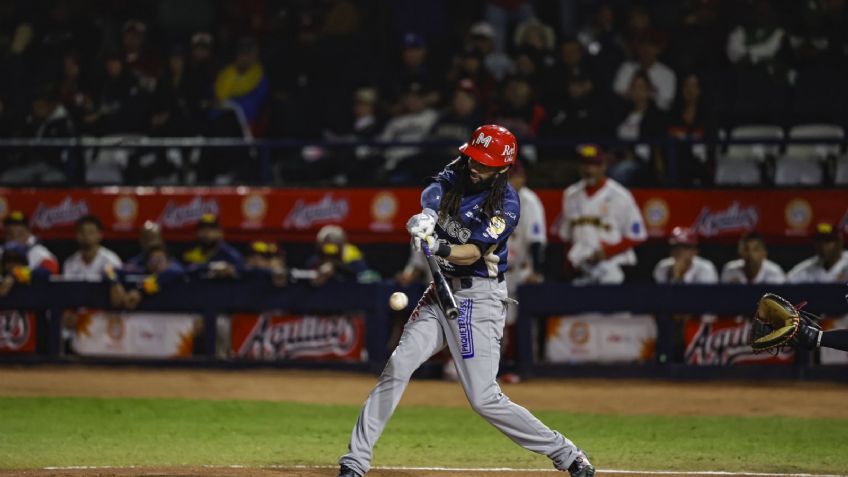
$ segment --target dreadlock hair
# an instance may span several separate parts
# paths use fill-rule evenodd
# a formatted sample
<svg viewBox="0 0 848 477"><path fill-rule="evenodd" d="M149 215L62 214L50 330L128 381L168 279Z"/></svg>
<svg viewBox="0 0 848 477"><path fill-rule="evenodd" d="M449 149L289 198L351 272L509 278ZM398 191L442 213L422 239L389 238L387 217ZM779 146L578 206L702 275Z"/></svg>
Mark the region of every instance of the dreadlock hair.
<svg viewBox="0 0 848 477"><path fill-rule="evenodd" d="M440 204L439 211L439 220L441 221L457 215L462 197L466 195L468 184L468 156L462 155L448 166L459 178L451 189L446 192ZM488 194L483 204L482 209L483 214L490 218L502 214L502 206L508 182L508 175L505 173L498 173L495 177Z"/></svg>

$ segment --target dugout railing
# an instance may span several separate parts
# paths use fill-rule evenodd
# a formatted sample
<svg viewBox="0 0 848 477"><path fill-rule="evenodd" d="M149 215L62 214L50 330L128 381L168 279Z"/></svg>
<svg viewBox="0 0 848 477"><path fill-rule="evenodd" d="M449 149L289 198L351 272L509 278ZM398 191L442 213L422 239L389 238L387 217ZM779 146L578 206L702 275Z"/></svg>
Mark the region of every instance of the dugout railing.
<svg viewBox="0 0 848 477"><path fill-rule="evenodd" d="M0 355L0 363L52 363L73 362L219 366L292 366L379 371L390 355L389 337L393 319L404 319L390 313L387 304L391 293L400 289L409 292L413 306L422 287L400 288L390 281L370 284L331 283L321 287L299 284L278 288L266 283L249 281L203 281L178 284L142 301L139 310L200 313L204 317L202 356L174 361L84 358L64 355L61 349L62 310L84 307L110 309L107 285L98 283L54 282L17 287L7 296L0 298L0 309L35 310L38 317L39 352L32 356ZM675 362L630 363L607 365L545 363L536 342L545 320L551 317L586 312L618 312L649 313L657 318L657 355L662 356L675 340L672 315L682 313L721 313L750 315L758 298L767 291L776 292L795 302L809 301L808 309L813 312L840 316L848 313L845 285L812 285L751 286L729 285L666 285L630 284L618 286L574 286L562 283L521 286L517 295L520 303L516 332L516 353L514 362L504 363L504 368L526 376L659 378L680 379L797 379L848 380L848 365L815 365L808 355L800 354L794 365L718 366L696 366ZM269 310L283 310L294 313L327 314L361 312L365 314L367 361L351 363L322 363L295 361L250 361L216 357L216 317L235 312L260 312Z"/></svg>

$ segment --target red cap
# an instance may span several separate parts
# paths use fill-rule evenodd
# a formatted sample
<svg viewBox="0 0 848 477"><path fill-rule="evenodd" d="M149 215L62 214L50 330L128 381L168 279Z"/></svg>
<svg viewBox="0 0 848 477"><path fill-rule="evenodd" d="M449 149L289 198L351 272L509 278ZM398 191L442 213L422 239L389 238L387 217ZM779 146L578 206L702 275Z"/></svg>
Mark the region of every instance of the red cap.
<svg viewBox="0 0 848 477"><path fill-rule="evenodd" d="M577 152L581 162L589 164L603 164L606 160L606 154L597 144L582 144L577 147Z"/></svg>
<svg viewBox="0 0 848 477"><path fill-rule="evenodd" d="M515 163L517 152L517 142L515 136L504 127L497 125L485 125L476 129L468 142L459 147L459 150L479 163L492 167L504 167Z"/></svg>
<svg viewBox="0 0 848 477"><path fill-rule="evenodd" d="M698 238L696 232L691 229L692 228L678 226L673 229L669 241L670 245L681 245L696 246L698 243Z"/></svg>

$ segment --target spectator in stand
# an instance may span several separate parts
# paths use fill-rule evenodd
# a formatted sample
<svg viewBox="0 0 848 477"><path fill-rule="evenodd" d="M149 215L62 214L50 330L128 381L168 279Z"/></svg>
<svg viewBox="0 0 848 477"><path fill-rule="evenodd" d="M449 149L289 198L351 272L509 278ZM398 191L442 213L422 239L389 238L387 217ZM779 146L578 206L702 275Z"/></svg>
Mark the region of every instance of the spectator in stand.
<svg viewBox="0 0 848 477"><path fill-rule="evenodd" d="M484 66L482 53L477 49L470 47L466 47L464 51L455 58L453 66L446 75L448 88L444 97L448 99L452 98L454 92L461 87L461 83L471 81L475 87L478 103L483 109L487 109L491 107L497 88L497 83L495 79L488 70Z"/></svg>
<svg viewBox="0 0 848 477"><path fill-rule="evenodd" d="M199 128L193 122L195 117L190 108L190 94L187 83L185 51L183 45L173 45L169 53L165 72L157 83L155 91L151 99L152 107L152 116L150 122L152 136L172 137L191 136L199 132Z"/></svg>
<svg viewBox="0 0 848 477"><path fill-rule="evenodd" d="M241 136L248 137L259 134L262 130L260 120L265 99L268 92L268 80L265 74L263 66L260 61L258 44L254 38L243 38L238 44L235 60L220 71L215 81L214 90L217 103L217 112L213 114L217 126L214 135L227 136Z"/></svg>
<svg viewBox="0 0 848 477"><path fill-rule="evenodd" d="M536 18L531 18L518 25L514 34L514 43L517 50L525 49L535 52L539 61L539 68L543 70L548 70L554 65L555 61L553 55L553 51L556 45L556 36L553 28Z"/></svg>
<svg viewBox="0 0 848 477"><path fill-rule="evenodd" d="M91 111L93 107L93 101L87 92L83 90L81 60L79 55L74 52L69 52L64 55L63 60L62 76L59 83L59 98L73 120L74 124L80 124L85 114Z"/></svg>
<svg viewBox="0 0 848 477"><path fill-rule="evenodd" d="M4 220L5 232L5 242L4 247L16 246L22 246L27 258L27 265L32 270L43 269L49 272L49 274L59 274L59 263L55 256L43 245L39 241L31 232L29 227L27 217L20 211L14 210L8 214Z"/></svg>
<svg viewBox="0 0 848 477"><path fill-rule="evenodd" d="M159 224L147 219L144 223L139 233L139 244L141 252L137 255L132 257L124 264L123 269L130 273L141 273L146 267L149 250L156 246L163 246L164 248L165 243L161 232L161 228Z"/></svg>
<svg viewBox="0 0 848 477"><path fill-rule="evenodd" d="M629 90L626 101L621 103L614 115L614 133L618 139L632 141L662 137L665 130L665 118L653 102L655 90L647 74L640 71L632 76ZM647 144L637 144L621 151L619 160L610 166L609 175L625 185L630 186L664 181L665 167L661 148Z"/></svg>
<svg viewBox="0 0 848 477"><path fill-rule="evenodd" d="M767 247L763 238L758 232L748 232L741 237L738 244L738 253L740 258L729 262L722 268L721 277L721 283L744 284L781 284L786 282L786 275L779 265L767 259L768 255Z"/></svg>
<svg viewBox="0 0 848 477"><path fill-rule="evenodd" d="M726 54L720 46L725 40L726 30L722 23L722 16L719 10L721 2L699 1L697 2L685 2L684 11L678 27L669 43L669 50L667 56L672 67L677 71L720 71L726 62Z"/></svg>
<svg viewBox="0 0 848 477"><path fill-rule="evenodd" d="M324 130L323 135L328 143L372 142L380 131L382 124L382 119L378 114L378 102L377 89L370 87L363 87L356 90L353 94L349 113L339 118L338 122ZM357 184L370 184L375 178L374 170L379 170L383 163L383 158L374 147L363 145L352 147L343 145L331 149L334 159L330 165L332 170L324 174L325 177L344 172L344 181L350 181ZM312 164L317 167L317 162Z"/></svg>
<svg viewBox="0 0 848 477"><path fill-rule="evenodd" d="M698 240L696 232L686 227L674 227L669 242L671 249L670 256L662 259L655 266L653 276L656 283L667 284L713 284L718 283L718 274L714 265L708 260L698 256Z"/></svg>
<svg viewBox="0 0 848 477"><path fill-rule="evenodd" d="M28 253L25 246L18 244L11 244L5 246L2 252L2 259L0 259L0 290L0 297L4 297L12 290L15 285L29 285L35 283L42 283L48 281L51 272L44 268L33 268L29 266L27 257Z"/></svg>
<svg viewBox="0 0 848 477"><path fill-rule="evenodd" d="M186 271L180 264L171 258L163 244L155 244L149 248L146 255L147 259L144 268L138 276L133 277L126 273L122 273L120 277L112 277L112 303L130 309L135 309L142 302L144 297L155 295L164 288L184 280L186 276Z"/></svg>
<svg viewBox="0 0 848 477"><path fill-rule="evenodd" d="M141 133L148 131L148 105L149 95L140 85L137 79L126 67L118 54L108 53L104 59L104 67L106 75L98 94L95 99L95 109L83 118L84 128L91 134L103 135L112 134Z"/></svg>
<svg viewBox="0 0 848 477"><path fill-rule="evenodd" d="M248 252L245 258L245 267L244 271L245 279L254 276L267 281L276 286L286 286L288 279L288 275L285 265L285 260L284 256L274 243L259 241L255 241L250 244Z"/></svg>
<svg viewBox="0 0 848 477"><path fill-rule="evenodd" d="M464 79L458 83L451 97L451 103L449 109L442 113L433 128L430 134L432 138L454 143L461 140L466 141L482 121L482 114L479 106L476 85L469 79ZM455 147L451 147L451 155L455 151Z"/></svg>
<svg viewBox="0 0 848 477"><path fill-rule="evenodd" d="M777 58L783 44L786 32L778 23L777 16L769 0L756 0L752 5L745 21L731 30L727 38L727 55L731 63L742 65L765 65L773 63Z"/></svg>
<svg viewBox="0 0 848 477"><path fill-rule="evenodd" d="M317 272L317 276L312 281L313 285L319 286L331 281L352 281L362 283L367 283L379 280L379 276L369 268L359 248L348 242L345 231L337 225L326 225L319 230L316 239L316 252L307 262L307 267Z"/></svg>
<svg viewBox="0 0 848 477"><path fill-rule="evenodd" d="M508 37L508 32L521 23L536 17L536 13L531 0L487 0L485 8L485 16L487 23L491 25L495 32L495 41L497 51L505 51L507 48L506 40Z"/></svg>
<svg viewBox="0 0 848 477"><path fill-rule="evenodd" d="M563 39L558 48L558 55L557 60L543 84L543 89L542 93L546 104L554 103L559 104L566 102L568 88L563 88L574 76L591 78L591 72L584 55L584 49L578 40L572 37Z"/></svg>
<svg viewBox="0 0 848 477"><path fill-rule="evenodd" d="M71 150L49 149L32 149L21 155L12 155L4 160L1 167L0 181L10 183L41 183L60 182L66 179L65 171L71 154ZM24 136L40 139L57 139L76 137L75 125L66 108L62 105L55 89L51 84L39 89L31 104L31 113L25 118Z"/></svg>
<svg viewBox="0 0 848 477"><path fill-rule="evenodd" d="M197 245L183 254L183 261L188 272L206 278L236 278L244 267L244 262L241 254L234 248L224 241L223 232L218 221L218 217L212 214L204 214L200 219L197 225Z"/></svg>
<svg viewBox="0 0 848 477"><path fill-rule="evenodd" d="M441 77L432 63L428 46L423 36L414 32L407 32L401 40L403 48L401 52L399 66L384 78L385 83L382 89L386 98L393 102L391 108L393 113L406 109L405 100L407 90L398 91L398 86L417 84L421 85L420 95L425 107L433 107L439 103L440 99L439 89L440 85L436 78Z"/></svg>
<svg viewBox="0 0 848 477"><path fill-rule="evenodd" d="M710 111L706 107L702 92L700 78L696 73L690 73L683 76L679 95L669 116L667 132L668 136L685 141L701 141L715 138L715 122ZM706 185L712 182L712 174L708 164L707 145L702 143L695 143L683 142L677 145L677 182L682 185Z"/></svg>
<svg viewBox="0 0 848 477"><path fill-rule="evenodd" d="M209 111L213 104L213 85L216 77L217 67L213 51L214 41L212 35L206 32L195 32L191 38L191 47L185 74L185 91L187 95L188 107L194 117L194 122L200 131L206 131Z"/></svg>
<svg viewBox="0 0 848 477"><path fill-rule="evenodd" d="M646 36L653 35L657 35L656 38L661 38L655 29L653 19L646 5L637 3L630 6L627 12L627 19L624 31L624 43L627 55L632 59L638 56L639 43Z"/></svg>
<svg viewBox="0 0 848 477"><path fill-rule="evenodd" d="M624 42L616 27L615 11L609 3L600 3L590 24L582 28L577 37L589 56L589 61L592 65L596 75L596 84L605 88L611 84L619 66L626 58Z"/></svg>
<svg viewBox="0 0 848 477"><path fill-rule="evenodd" d="M536 137L546 116L545 109L536 100L530 84L524 79L517 77L511 77L505 81L501 103L493 115L493 122L506 128L510 131L519 139L531 139Z"/></svg>
<svg viewBox="0 0 848 477"><path fill-rule="evenodd" d="M546 77L547 69L544 64L545 62L544 55L537 50L527 47L522 47L517 50L513 56L513 60L515 64L515 70L512 76L526 80L533 90L537 92L541 91L544 84L544 78Z"/></svg>
<svg viewBox="0 0 848 477"><path fill-rule="evenodd" d="M75 224L76 236L78 251L65 260L63 267L63 277L67 279L86 281L102 281L105 273L111 273L122 267L122 261L114 252L101 245L102 237L102 223L95 215L87 215L78 219Z"/></svg>
<svg viewBox="0 0 848 477"><path fill-rule="evenodd" d="M123 25L122 42L123 61L126 68L135 75L139 85L148 93L152 93L156 85L156 81L160 74L161 69L157 56L147 50L145 45L147 28L146 24L136 19L130 19Z"/></svg>
<svg viewBox="0 0 848 477"><path fill-rule="evenodd" d="M801 262L790 270L787 276L788 283L845 283L848 279L848 252L844 251L843 235L838 227L830 223L819 223L814 234L814 242L816 255Z"/></svg>
<svg viewBox="0 0 848 477"><path fill-rule="evenodd" d="M549 105L550 109L542 128L541 136L554 137L589 137L598 136L604 128L604 116L603 103L592 79L584 72L578 72L568 76L565 82L564 95L557 101L552 101Z"/></svg>
<svg viewBox="0 0 848 477"><path fill-rule="evenodd" d="M401 114L390 119L377 139L384 142L419 142L427 138L438 118L438 113L427 105L426 98L428 94L421 83L410 83L407 87L406 91L402 98L402 110ZM384 167L398 180L406 180L412 177L418 177L436 172L440 164L415 159L422 151L417 147L395 146L386 149L384 155L386 162Z"/></svg>
<svg viewBox="0 0 848 477"><path fill-rule="evenodd" d="M509 56L502 51L497 49L496 44L496 34L494 28L488 23L484 21L473 23L469 31L470 35L470 43L474 50L479 51L483 58L483 63L486 69L498 82L503 80L507 75L513 72L514 65Z"/></svg>
<svg viewBox="0 0 848 477"><path fill-rule="evenodd" d="M614 92L621 96L627 96L634 77L641 71L646 73L655 88L655 95L653 99L657 107L663 110L668 110L676 94L676 76L673 70L664 64L658 61L659 49L659 40L656 35L646 35L639 40L636 45L636 55L637 61L625 61L618 69L613 85Z"/></svg>
<svg viewBox="0 0 848 477"><path fill-rule="evenodd" d="M560 239L570 244L566 257L568 269L573 272L575 284L610 284L621 283L626 279L622 266L636 265L636 256L633 248L647 239L641 212L631 193L614 179L606 177L607 154L596 145L584 145L578 147L580 181L567 188L563 195L562 215L558 226Z"/></svg>

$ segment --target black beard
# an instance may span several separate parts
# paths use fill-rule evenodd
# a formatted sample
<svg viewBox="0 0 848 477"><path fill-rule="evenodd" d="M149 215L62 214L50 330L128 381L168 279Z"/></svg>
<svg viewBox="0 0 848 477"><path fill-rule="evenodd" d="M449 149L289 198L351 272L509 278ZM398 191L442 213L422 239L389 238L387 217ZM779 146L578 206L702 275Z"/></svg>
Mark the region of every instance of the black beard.
<svg viewBox="0 0 848 477"><path fill-rule="evenodd" d="M466 193L478 193L486 189L491 188L492 185L497 176L496 174L485 180L475 183L471 179L470 172L467 172L463 180L463 188Z"/></svg>

